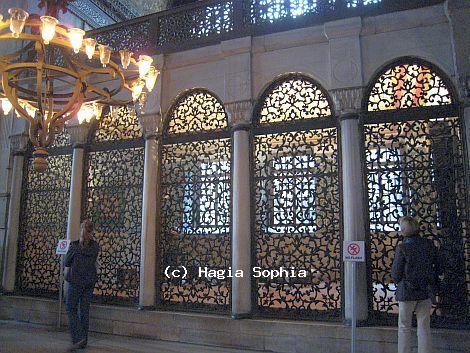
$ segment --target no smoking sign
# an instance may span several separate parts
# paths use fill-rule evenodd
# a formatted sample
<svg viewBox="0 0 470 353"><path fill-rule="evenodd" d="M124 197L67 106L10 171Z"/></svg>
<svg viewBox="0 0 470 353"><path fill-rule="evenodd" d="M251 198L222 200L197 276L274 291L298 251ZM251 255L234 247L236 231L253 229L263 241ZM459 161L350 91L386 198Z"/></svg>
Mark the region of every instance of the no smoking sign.
<svg viewBox="0 0 470 353"><path fill-rule="evenodd" d="M70 241L66 239L60 239L58 242L56 250L56 254L59 255L64 255L67 253L69 246Z"/></svg>
<svg viewBox="0 0 470 353"><path fill-rule="evenodd" d="M344 241L343 244L343 261L361 262L365 261L365 246L364 241Z"/></svg>

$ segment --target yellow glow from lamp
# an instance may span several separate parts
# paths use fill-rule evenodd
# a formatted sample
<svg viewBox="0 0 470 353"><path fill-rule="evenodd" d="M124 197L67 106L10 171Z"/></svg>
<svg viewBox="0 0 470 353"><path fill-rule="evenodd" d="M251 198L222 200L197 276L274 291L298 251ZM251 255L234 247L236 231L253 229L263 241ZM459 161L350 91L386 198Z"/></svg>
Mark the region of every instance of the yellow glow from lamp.
<svg viewBox="0 0 470 353"><path fill-rule="evenodd" d="M10 29L12 33L13 37L18 38L19 36L22 32L26 21L29 16L29 14L25 11L19 8L11 8L7 11L10 15Z"/></svg>
<svg viewBox="0 0 470 353"><path fill-rule="evenodd" d="M85 51L87 55L88 59L92 60L95 51L96 41L95 39L91 38L86 38L85 40L84 38L85 47Z"/></svg>
<svg viewBox="0 0 470 353"><path fill-rule="evenodd" d="M41 16L40 18L42 23L41 24L41 35L45 44L48 45L50 41L54 38L56 31L56 27L59 22L55 17L49 16Z"/></svg>
<svg viewBox="0 0 470 353"><path fill-rule="evenodd" d="M111 52L110 48L106 45L104 45L100 44L99 47L100 61L104 68L109 64L110 60Z"/></svg>
<svg viewBox="0 0 470 353"><path fill-rule="evenodd" d="M149 56L145 55L141 55L140 54L138 63L139 73L139 77L142 79L144 79L150 69L153 59Z"/></svg>
<svg viewBox="0 0 470 353"><path fill-rule="evenodd" d="M34 118L36 113L37 109L30 105L31 104L26 104L25 103L24 108L28 114L29 116Z"/></svg>
<svg viewBox="0 0 470 353"><path fill-rule="evenodd" d="M138 80L134 82L131 87L132 94L132 98L134 102L137 101L141 94L145 85L144 81L142 80Z"/></svg>
<svg viewBox="0 0 470 353"><path fill-rule="evenodd" d="M7 98L3 98L1 101L1 104L3 112L4 115L8 115L13 107L11 103Z"/></svg>
<svg viewBox="0 0 470 353"><path fill-rule="evenodd" d="M100 119L102 113L103 105L96 103L93 106L94 113L94 117L98 120Z"/></svg>
<svg viewBox="0 0 470 353"><path fill-rule="evenodd" d="M86 32L79 28L72 28L68 30L68 36L71 44L75 53L79 53L83 43L83 38Z"/></svg>
<svg viewBox="0 0 470 353"><path fill-rule="evenodd" d="M85 122L90 122L94 115L94 110L92 106L88 104L83 104L79 110L77 114L77 119L78 117L79 124L81 124Z"/></svg>
<svg viewBox="0 0 470 353"><path fill-rule="evenodd" d="M153 89L155 85L159 72L152 64L145 78L146 87L149 92L151 92Z"/></svg>

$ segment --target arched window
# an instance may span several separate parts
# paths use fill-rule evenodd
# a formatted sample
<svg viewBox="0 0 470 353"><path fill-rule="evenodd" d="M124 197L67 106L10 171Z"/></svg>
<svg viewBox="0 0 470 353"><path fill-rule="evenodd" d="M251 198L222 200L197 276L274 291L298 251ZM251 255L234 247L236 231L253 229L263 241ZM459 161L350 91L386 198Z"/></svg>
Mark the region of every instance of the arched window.
<svg viewBox="0 0 470 353"><path fill-rule="evenodd" d="M229 309L230 297L230 278L217 278L214 274L200 273L201 269L218 270L228 270L231 262L231 240L230 236L231 216L231 144L226 113L220 101L209 91L202 89L193 89L182 94L173 105L164 121L163 140L161 155L161 177L160 181L161 211L160 245L159 249L160 269L158 276L159 303L163 306L182 309L195 309L225 311ZM178 266L186 266L187 278L166 278L165 269L182 269Z"/></svg>
<svg viewBox="0 0 470 353"><path fill-rule="evenodd" d="M42 173L34 172L32 162L32 148L27 151L25 158L25 165L23 179L19 231L19 239L17 261L17 270L16 289L22 294L38 296L54 297L58 295L59 271L60 273L59 260L55 252L57 241L66 237L72 161L70 137L66 130L62 130L56 137L54 143L48 150L50 154L47 160L49 164L47 170Z"/></svg>
<svg viewBox="0 0 470 353"><path fill-rule="evenodd" d="M254 239L254 267L261 270L278 271L282 268L285 272L279 273L272 278L262 276L254 279L253 287L257 310L259 314L293 317L309 317L323 319L338 319L341 315L341 273L340 242L341 236L338 149L339 139L336 120L333 116L331 100L324 89L312 79L299 74L290 74L275 81L263 94L255 111L253 150Z"/></svg>
<svg viewBox="0 0 470 353"><path fill-rule="evenodd" d="M86 155L85 178L86 182L83 197L83 213L82 218L90 219L94 225L94 237L100 245L100 251L98 271L98 280L94 292L95 297L98 301L107 302L113 302L134 303L138 301L139 291L140 252L143 178L144 166L144 142L135 111L130 107L112 107L109 112L102 117Z"/></svg>
<svg viewBox="0 0 470 353"><path fill-rule="evenodd" d="M441 258L445 261L443 291L439 299L440 303L434 313L434 318L442 323L452 317L465 316L469 273L468 251L465 256L464 249L469 247L468 228L466 221L466 189L464 171L463 132L455 97L450 82L442 72L431 64L414 58L404 58L385 67L373 80L366 94L363 107L367 112L364 118L365 176L369 206L370 266L373 315L381 321L395 322L398 311L398 305L394 298L395 290L390 274L395 248L401 239L398 221L404 215L412 215L420 222L422 235L434 240L442 251Z"/></svg>

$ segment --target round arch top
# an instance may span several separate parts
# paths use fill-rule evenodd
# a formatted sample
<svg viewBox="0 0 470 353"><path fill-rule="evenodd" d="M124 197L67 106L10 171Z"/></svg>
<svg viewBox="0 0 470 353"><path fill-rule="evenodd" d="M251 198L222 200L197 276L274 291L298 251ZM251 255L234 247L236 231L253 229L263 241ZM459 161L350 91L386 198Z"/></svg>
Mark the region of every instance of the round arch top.
<svg viewBox="0 0 470 353"><path fill-rule="evenodd" d="M228 117L220 100L211 92L202 88L195 88L183 92L174 102L165 120L164 131L166 135L177 135L201 133L226 130L228 127Z"/></svg>
<svg viewBox="0 0 470 353"><path fill-rule="evenodd" d="M447 77L441 70L430 63L416 58L403 58L388 65L384 68L376 75L369 88L366 96L365 107L369 112L423 107L427 107L447 105L454 103L452 87L450 81Z"/></svg>
<svg viewBox="0 0 470 353"><path fill-rule="evenodd" d="M258 107L255 114L255 122L261 124L271 124L300 121L332 116L332 106L331 101L325 89L314 80L307 76L297 73L284 75L271 83L264 92L260 98Z"/></svg>

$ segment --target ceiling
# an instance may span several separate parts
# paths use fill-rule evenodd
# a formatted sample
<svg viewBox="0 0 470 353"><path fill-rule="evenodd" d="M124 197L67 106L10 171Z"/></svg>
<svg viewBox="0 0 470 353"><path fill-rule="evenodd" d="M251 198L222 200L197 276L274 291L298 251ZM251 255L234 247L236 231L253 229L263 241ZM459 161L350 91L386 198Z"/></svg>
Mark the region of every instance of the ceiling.
<svg viewBox="0 0 470 353"><path fill-rule="evenodd" d="M160 11L165 10L171 1L169 0L84 0L74 0L69 5L69 9L77 16L83 19L90 27L95 28L101 27L128 20L137 17Z"/></svg>

